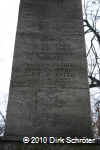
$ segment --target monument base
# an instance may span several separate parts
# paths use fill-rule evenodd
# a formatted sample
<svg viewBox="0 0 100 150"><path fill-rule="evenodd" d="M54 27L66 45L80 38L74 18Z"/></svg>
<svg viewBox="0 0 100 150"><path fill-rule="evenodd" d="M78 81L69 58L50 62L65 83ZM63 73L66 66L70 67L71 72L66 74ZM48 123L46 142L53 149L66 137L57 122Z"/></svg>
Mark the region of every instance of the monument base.
<svg viewBox="0 0 100 150"><path fill-rule="evenodd" d="M77 143L58 143L60 144L56 143L51 143L51 144L47 142L46 144L36 143L35 144L30 142L28 143L23 143L23 138L18 136L3 136L5 137L0 137L0 150L91 150L89 149L94 150L99 150L100 146L100 140L96 141L96 139L94 143L87 143L89 144L83 143L85 144L79 143L81 144Z"/></svg>

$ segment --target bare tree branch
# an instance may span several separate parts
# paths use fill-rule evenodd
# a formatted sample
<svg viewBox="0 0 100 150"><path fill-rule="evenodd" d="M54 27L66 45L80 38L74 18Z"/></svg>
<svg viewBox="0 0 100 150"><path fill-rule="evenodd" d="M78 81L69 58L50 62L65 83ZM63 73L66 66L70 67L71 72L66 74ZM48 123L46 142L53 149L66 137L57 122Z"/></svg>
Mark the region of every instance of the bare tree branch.
<svg viewBox="0 0 100 150"><path fill-rule="evenodd" d="M98 40L99 44L100 44L100 36L98 32L92 27L88 21L89 20L83 19L83 20L86 24L86 26L90 29L87 29L94 33ZM87 33L87 32L86 31L86 33Z"/></svg>
<svg viewBox="0 0 100 150"><path fill-rule="evenodd" d="M0 114L2 117L4 122L5 122L5 118L1 112L0 110Z"/></svg>

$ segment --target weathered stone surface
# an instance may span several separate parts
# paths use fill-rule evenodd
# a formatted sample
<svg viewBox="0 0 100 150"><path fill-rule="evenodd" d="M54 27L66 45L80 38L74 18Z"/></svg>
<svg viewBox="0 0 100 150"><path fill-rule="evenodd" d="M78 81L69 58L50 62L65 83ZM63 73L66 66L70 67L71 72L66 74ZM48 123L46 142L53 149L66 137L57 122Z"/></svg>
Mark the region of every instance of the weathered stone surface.
<svg viewBox="0 0 100 150"><path fill-rule="evenodd" d="M8 142L10 141L0 141L0 149L3 150L98 150L100 149L100 145L98 144L30 144L32 143L25 144L21 142L16 142L12 141Z"/></svg>
<svg viewBox="0 0 100 150"><path fill-rule="evenodd" d="M6 125L5 132L5 136L37 136L48 137L50 136L67 137L67 136L80 138L85 137L92 138L91 126L90 111L89 91L88 86L87 71L86 56L84 40L83 25L82 21L81 0L26 0L21 0L16 38L15 48L13 61L11 82L10 87L9 101L8 104Z"/></svg>

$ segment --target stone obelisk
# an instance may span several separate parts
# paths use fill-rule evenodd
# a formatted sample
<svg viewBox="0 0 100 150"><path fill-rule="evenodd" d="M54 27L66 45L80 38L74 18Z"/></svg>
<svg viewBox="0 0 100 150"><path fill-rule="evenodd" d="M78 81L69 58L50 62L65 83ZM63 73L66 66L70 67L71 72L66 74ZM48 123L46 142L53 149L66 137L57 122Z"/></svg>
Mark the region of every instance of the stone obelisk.
<svg viewBox="0 0 100 150"><path fill-rule="evenodd" d="M16 37L14 54L13 61L11 81L10 85L9 98L7 112L7 117L5 129L5 136L23 136L56 137L76 137L80 138L85 137L92 138L90 111L89 89L88 85L87 70L86 53L85 48L83 27L82 14L81 0L25 0L21 0L20 4L18 22Z"/></svg>

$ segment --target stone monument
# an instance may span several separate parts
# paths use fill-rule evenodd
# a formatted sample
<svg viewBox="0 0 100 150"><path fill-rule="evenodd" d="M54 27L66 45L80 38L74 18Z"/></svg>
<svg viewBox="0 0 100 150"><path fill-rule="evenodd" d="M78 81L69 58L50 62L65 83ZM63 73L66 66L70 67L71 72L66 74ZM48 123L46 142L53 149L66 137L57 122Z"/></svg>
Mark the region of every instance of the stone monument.
<svg viewBox="0 0 100 150"><path fill-rule="evenodd" d="M18 136L25 137L23 136L32 137L62 137L64 138L69 137L73 138L74 137L82 138L83 137L92 138L91 124L90 111L89 88L88 86L87 69L86 55L84 39L84 35L82 17L82 13L81 0L21 0L20 4L18 22L16 37L11 79L9 97L7 112L7 117L5 129L5 136L11 136L15 137Z"/></svg>

